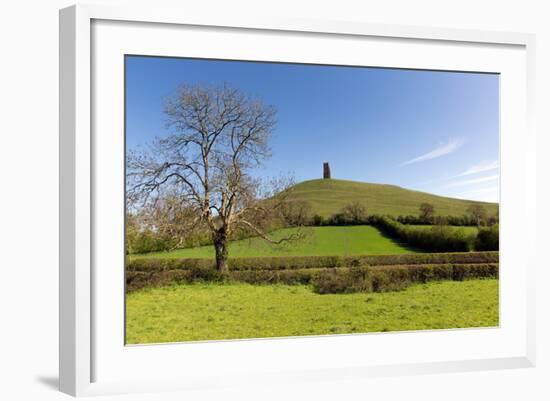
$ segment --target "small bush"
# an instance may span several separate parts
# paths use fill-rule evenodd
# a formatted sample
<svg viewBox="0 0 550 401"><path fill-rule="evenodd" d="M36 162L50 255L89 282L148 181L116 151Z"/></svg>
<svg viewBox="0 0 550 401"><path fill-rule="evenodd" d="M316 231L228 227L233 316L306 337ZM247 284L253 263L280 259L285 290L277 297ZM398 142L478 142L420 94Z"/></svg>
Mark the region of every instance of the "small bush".
<svg viewBox="0 0 550 401"><path fill-rule="evenodd" d="M367 211L365 207L361 202L355 201L347 205L342 209L341 213L346 219L348 221L353 225L364 224L367 222Z"/></svg>
<svg viewBox="0 0 550 401"><path fill-rule="evenodd" d="M325 225L325 220L323 216L316 214L315 214L312 219L312 224L315 226L321 226Z"/></svg>
<svg viewBox="0 0 550 401"><path fill-rule="evenodd" d="M499 250L499 224L494 225L486 228L480 228L477 235L475 242L475 249L481 251L492 251Z"/></svg>
<svg viewBox="0 0 550 401"><path fill-rule="evenodd" d="M384 292L401 290L409 286L412 282L409 276L409 272L405 269L387 269L385 270L372 270L370 277L372 292Z"/></svg>
<svg viewBox="0 0 550 401"><path fill-rule="evenodd" d="M161 236L150 230L137 230L131 227L128 228L126 236L126 253L136 254L169 250L173 245L174 241Z"/></svg>
<svg viewBox="0 0 550 401"><path fill-rule="evenodd" d="M356 267L352 268L326 269L317 276L312 281L314 291L319 294L332 294L343 293L366 292L372 291L369 270L367 267Z"/></svg>
<svg viewBox="0 0 550 401"><path fill-rule="evenodd" d="M222 275L217 269L205 266L192 266L188 271L187 279L192 282L196 282L200 281L209 282L221 281L224 277Z"/></svg>

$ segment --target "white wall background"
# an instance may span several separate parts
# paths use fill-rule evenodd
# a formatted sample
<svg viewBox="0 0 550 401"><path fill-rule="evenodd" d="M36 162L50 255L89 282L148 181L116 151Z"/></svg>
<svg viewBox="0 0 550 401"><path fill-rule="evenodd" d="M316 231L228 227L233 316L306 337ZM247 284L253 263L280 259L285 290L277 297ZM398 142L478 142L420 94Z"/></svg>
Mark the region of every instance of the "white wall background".
<svg viewBox="0 0 550 401"><path fill-rule="evenodd" d="M0 398L8 400L53 400L69 398L57 392L57 345L58 175L58 9L73 4L63 0L2 1L0 23L0 250ZM363 20L368 22L532 32L537 34L537 112L539 184L539 248L547 249L548 233L543 231L544 226L550 225L547 209L550 204L548 186L550 176L549 139L550 77L550 11L545 9L546 1L463 0L457 1L428 0L298 1L271 0L263 1L179 1L155 0L156 8L176 4L190 11L211 10L222 13L242 13L342 20ZM537 272L538 366L533 369L375 379L357 383L345 381L298 385L281 388L252 388L189 394L175 393L123 396L115 399L149 400L166 399L255 400L260 399L412 399L433 400L496 399L550 399L548 383L550 376L550 289L550 262L541 259ZM96 3L125 4L136 3L129 0L96 1Z"/></svg>

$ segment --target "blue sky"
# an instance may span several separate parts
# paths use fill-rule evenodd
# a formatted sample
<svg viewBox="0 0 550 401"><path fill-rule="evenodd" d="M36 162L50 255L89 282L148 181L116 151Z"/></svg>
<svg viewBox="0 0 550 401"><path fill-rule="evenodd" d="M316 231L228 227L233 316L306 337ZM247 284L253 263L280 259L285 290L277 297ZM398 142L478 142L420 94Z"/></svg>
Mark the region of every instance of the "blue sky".
<svg viewBox="0 0 550 401"><path fill-rule="evenodd" d="M231 85L275 107L277 111L277 123L271 143L272 157L258 174L268 177L291 173L298 182L322 177L322 162L329 161L334 178L396 185L446 196L498 202L499 120L499 75L352 67L164 58L131 56L126 59L126 100L127 146L131 148L148 143L156 136L166 135L163 99L171 95L180 84Z"/></svg>

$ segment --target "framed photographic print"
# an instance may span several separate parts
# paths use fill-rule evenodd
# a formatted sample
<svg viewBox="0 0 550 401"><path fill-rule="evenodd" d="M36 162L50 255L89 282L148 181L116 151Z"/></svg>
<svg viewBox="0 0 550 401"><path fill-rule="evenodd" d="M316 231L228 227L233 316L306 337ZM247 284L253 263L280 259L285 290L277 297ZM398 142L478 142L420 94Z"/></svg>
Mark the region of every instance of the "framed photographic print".
<svg viewBox="0 0 550 401"><path fill-rule="evenodd" d="M534 204L534 134L531 129L534 41L532 35L334 22L201 17L139 9L76 6L60 11L60 202L60 388L73 395L203 388L259 382L283 382L532 366L534 362L533 230Z"/></svg>

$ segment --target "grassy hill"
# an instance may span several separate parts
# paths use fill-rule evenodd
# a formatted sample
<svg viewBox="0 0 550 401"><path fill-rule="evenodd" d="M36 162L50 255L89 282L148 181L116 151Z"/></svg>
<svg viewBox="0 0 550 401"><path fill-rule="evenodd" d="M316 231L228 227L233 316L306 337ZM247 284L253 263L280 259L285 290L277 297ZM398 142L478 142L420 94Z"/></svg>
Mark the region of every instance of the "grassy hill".
<svg viewBox="0 0 550 401"><path fill-rule="evenodd" d="M446 215L461 216L465 214L469 205L474 204L482 204L490 214L495 214L498 209L498 204L457 199L439 196L423 192L406 189L395 185L376 184L333 179L318 179L302 182L292 187L290 198L308 202L312 210L312 214L318 214L324 217L328 217L333 214L341 211L344 206L355 201L362 203L370 214L409 215L419 215L419 205L424 202L434 204L436 215Z"/></svg>

